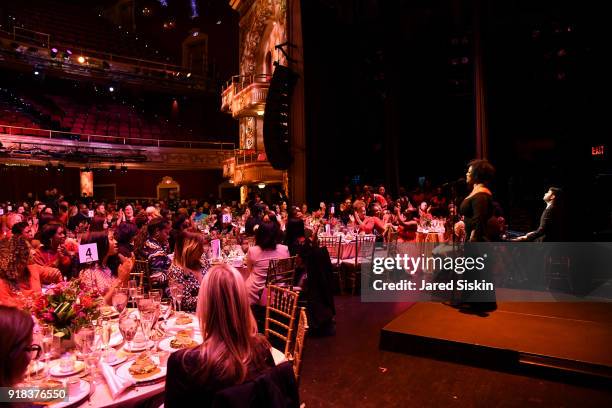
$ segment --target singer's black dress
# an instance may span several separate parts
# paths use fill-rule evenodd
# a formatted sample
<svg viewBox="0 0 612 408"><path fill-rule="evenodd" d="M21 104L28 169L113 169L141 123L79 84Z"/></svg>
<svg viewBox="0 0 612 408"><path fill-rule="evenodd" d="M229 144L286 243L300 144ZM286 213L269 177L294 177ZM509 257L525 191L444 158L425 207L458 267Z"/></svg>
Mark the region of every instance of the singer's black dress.
<svg viewBox="0 0 612 408"><path fill-rule="evenodd" d="M470 245L470 241L474 243L492 241L488 233L488 222L494 213L494 209L492 197L489 193L481 192L464 199L460 206L460 212L464 217L466 236L465 257L478 257L483 255L483 250L482 246L474 245ZM497 307L495 299L495 291L489 291L481 290L479 291L467 291L462 293L463 305L476 312L494 311ZM483 271L473 270L465 273L461 278L470 281L480 281L493 282L493 278L486 266Z"/></svg>
<svg viewBox="0 0 612 408"><path fill-rule="evenodd" d="M460 206L460 212L464 217L466 236L466 240L474 242L485 242L490 240L487 234L487 224L493 213L494 208L491 194L480 192L464 199ZM474 230L474 237L470 239L472 232Z"/></svg>

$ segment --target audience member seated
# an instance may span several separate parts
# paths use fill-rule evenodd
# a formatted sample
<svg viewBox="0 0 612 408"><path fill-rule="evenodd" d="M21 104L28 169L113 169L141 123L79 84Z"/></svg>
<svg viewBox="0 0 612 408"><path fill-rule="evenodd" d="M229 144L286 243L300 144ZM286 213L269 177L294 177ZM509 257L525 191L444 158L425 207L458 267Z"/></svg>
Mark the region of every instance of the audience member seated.
<svg viewBox="0 0 612 408"><path fill-rule="evenodd" d="M40 280L42 284L47 284L56 283L62 280L62 274L68 276L72 261L70 257L62 246L65 240L64 229L59 223L54 222L50 222L41 227L39 234L41 245L34 253L33 258L33 263L45 267L41 272Z"/></svg>
<svg viewBox="0 0 612 408"><path fill-rule="evenodd" d="M134 253L134 248L133 241L138 232L138 230L135 224L129 222L125 222L118 225L115 229L114 234L117 244L117 252L118 254L128 258L132 257Z"/></svg>
<svg viewBox="0 0 612 408"><path fill-rule="evenodd" d="M136 249L136 255L137 259L147 260L149 269L149 276L152 288L159 289L166 291L168 286L168 279L167 275L171 262L169 255L168 237L169 239L170 225L166 219L160 217L152 219L146 227L147 238L142 247Z"/></svg>
<svg viewBox="0 0 612 408"><path fill-rule="evenodd" d="M196 311L198 293L200 289L200 285L210 265L207 258L203 256L204 252L205 239L203 234L196 229L191 229L182 231L177 238L175 247L173 260L168 273L169 285L176 283L183 285L183 295L181 306L182 311L192 312Z"/></svg>
<svg viewBox="0 0 612 408"><path fill-rule="evenodd" d="M256 231L255 246L250 247L246 256L246 261L248 273L246 284L249 296L249 300L251 304L258 304L265 285L267 277L269 262L272 259L288 258L290 254L286 245L278 244L279 230L278 223L271 221L262 221Z"/></svg>
<svg viewBox="0 0 612 408"><path fill-rule="evenodd" d="M418 223L411 219L413 213L407 209L402 215L401 210L401 204L397 201L395 209L395 221L398 226L398 242L414 242L416 239L416 234L418 227Z"/></svg>
<svg viewBox="0 0 612 408"><path fill-rule="evenodd" d="M41 346L32 344L34 323L31 316L25 312L16 308L4 306L0 305L0 387L12 387L22 382L31 359L37 358L41 350Z"/></svg>
<svg viewBox="0 0 612 408"><path fill-rule="evenodd" d="M37 296L41 294L41 286L39 274L42 267L33 264L29 264L30 255L30 251L27 240L24 236L15 235L9 239L0 241L0 305L24 307Z"/></svg>
<svg viewBox="0 0 612 408"><path fill-rule="evenodd" d="M204 278L198 297L197 313L203 332L203 343L196 347L179 350L171 355L168 361L168 370L166 378L165 407L169 408L189 406L198 400L198 407L211 407L216 393L229 387L247 382L274 366L269 344L265 338L257 333L257 327L249 306L249 300L245 283L240 273L230 265L218 265L211 268Z"/></svg>
<svg viewBox="0 0 612 408"><path fill-rule="evenodd" d="M111 270L107 265L109 257L116 254L116 244L114 240L110 239L106 232L92 232L82 238L81 245L95 243L97 247L99 261L90 263L88 267L80 271L79 277L84 284L91 290L95 290L103 296L106 303L112 305L112 297L116 288L124 286L126 287L129 280L130 272L133 266L133 259L120 256L121 264L118 269L118 278L113 278Z"/></svg>
<svg viewBox="0 0 612 408"><path fill-rule="evenodd" d="M358 199L354 204L355 214L355 220L359 226L359 231L368 234L376 233L379 235L383 234L387 227L386 223L381 219L382 209L378 203L373 203L370 207L366 216L365 203Z"/></svg>
<svg viewBox="0 0 612 408"><path fill-rule="evenodd" d="M304 241L305 237L305 232L304 221L300 217L301 211L296 207L292 207L287 222L285 229L285 235L284 244L288 247L289 251L292 256L297 254L298 249Z"/></svg>
<svg viewBox="0 0 612 408"><path fill-rule="evenodd" d="M69 218L67 226L67 229L71 231L82 230L80 231L86 230L91 221L88 215L89 211L88 207L84 204L79 204L79 210L77 214Z"/></svg>

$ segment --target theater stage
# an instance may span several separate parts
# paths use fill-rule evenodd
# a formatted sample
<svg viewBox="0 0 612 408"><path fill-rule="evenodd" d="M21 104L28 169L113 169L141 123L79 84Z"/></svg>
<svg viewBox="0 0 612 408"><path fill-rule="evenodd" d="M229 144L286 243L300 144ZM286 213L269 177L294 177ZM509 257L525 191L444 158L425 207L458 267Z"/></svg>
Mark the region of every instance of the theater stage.
<svg viewBox="0 0 612 408"><path fill-rule="evenodd" d="M528 374L550 376L606 384L612 384L612 303L550 302L545 303L525 302L514 302L498 303L498 309L485 317L462 313L455 309L440 303L424 302L416 304L385 326L381 331L380 346L382 350L425 356L507 371L514 371Z"/></svg>

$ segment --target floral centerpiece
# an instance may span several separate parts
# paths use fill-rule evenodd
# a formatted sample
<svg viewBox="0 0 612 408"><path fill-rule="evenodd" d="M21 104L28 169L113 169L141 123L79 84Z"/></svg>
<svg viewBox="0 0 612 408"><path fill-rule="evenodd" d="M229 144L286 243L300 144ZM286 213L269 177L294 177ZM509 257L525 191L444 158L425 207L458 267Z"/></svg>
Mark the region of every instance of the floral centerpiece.
<svg viewBox="0 0 612 408"><path fill-rule="evenodd" d="M35 300L32 306L32 312L39 320L52 326L55 330L64 339L70 339L71 333L76 331L84 325L96 319L100 316L100 312L99 307L101 303L99 292L89 290L78 279L66 282L61 282L49 289L46 293Z"/></svg>
<svg viewBox="0 0 612 408"><path fill-rule="evenodd" d="M433 224L433 218L431 214L427 213L423 213L420 217L419 223L422 229L427 229L427 230L432 228Z"/></svg>

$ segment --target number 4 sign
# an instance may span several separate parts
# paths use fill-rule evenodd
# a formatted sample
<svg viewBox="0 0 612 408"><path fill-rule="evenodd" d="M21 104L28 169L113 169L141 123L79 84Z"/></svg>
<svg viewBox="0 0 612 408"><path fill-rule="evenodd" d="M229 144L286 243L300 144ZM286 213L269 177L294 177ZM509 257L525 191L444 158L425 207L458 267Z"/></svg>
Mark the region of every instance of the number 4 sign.
<svg viewBox="0 0 612 408"><path fill-rule="evenodd" d="M78 245L79 257L79 263L88 263L98 261L98 256L97 245L95 242L90 244Z"/></svg>

